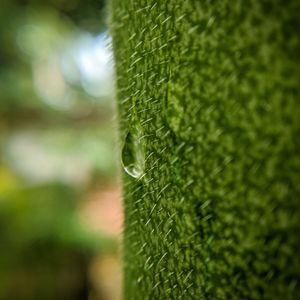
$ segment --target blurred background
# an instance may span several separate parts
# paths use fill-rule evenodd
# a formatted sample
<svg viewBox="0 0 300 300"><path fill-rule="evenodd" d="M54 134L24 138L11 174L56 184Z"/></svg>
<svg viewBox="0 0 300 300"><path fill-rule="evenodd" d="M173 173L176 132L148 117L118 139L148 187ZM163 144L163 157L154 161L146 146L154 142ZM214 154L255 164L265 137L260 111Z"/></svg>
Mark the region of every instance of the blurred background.
<svg viewBox="0 0 300 300"><path fill-rule="evenodd" d="M37 299L50 300L113 300L120 299L120 285L121 269L119 255L119 243L122 220L120 189L117 176L118 158L116 140L116 125L114 103L113 66L110 37L107 31L107 12L104 0L0 0L0 7L0 293L0 300L32 300Z"/></svg>

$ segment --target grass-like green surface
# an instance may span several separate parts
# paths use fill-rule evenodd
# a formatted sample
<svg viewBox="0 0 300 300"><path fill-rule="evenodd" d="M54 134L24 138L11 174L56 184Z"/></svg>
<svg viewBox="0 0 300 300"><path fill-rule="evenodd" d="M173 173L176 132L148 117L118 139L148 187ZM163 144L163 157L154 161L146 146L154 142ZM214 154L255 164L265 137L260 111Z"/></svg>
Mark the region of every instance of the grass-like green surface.
<svg viewBox="0 0 300 300"><path fill-rule="evenodd" d="M300 211L299 103L300 55L299 20L300 2L295 0L282 1L272 0L261 1L131 0L112 0L112 29L116 63L121 142L124 146L125 163L132 171L135 163L139 173L132 177L124 173L125 218L124 245L125 270L124 291L126 300L140 299L258 299L299 299L300 291L300 223Z"/></svg>

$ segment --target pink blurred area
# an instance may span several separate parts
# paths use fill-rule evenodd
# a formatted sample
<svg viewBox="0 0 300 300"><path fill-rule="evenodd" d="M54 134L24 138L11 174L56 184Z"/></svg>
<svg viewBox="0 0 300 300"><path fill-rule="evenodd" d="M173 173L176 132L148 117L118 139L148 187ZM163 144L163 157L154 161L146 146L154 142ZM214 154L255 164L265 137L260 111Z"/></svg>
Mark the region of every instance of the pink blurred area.
<svg viewBox="0 0 300 300"><path fill-rule="evenodd" d="M123 221L122 204L121 187L117 186L110 186L103 189L100 188L92 191L87 197L87 198L82 204L81 209L81 218L84 224L90 229L94 231L98 231L107 235L115 236L117 237L121 235Z"/></svg>
<svg viewBox="0 0 300 300"><path fill-rule="evenodd" d="M97 187L90 192L82 203L80 209L80 218L84 226L89 230L110 236L120 240L123 222L122 199L121 189L119 185L111 185L103 187ZM122 265L120 255L107 254L105 255L97 255L91 262L89 268L89 279L93 288L90 295L91 299L117 300L121 299L122 273Z"/></svg>

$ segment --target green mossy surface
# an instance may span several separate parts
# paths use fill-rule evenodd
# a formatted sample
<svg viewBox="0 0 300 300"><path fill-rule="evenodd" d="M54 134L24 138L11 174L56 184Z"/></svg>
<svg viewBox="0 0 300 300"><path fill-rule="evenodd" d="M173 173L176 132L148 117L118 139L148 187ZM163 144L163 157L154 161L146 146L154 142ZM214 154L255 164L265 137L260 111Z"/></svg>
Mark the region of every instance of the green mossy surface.
<svg viewBox="0 0 300 300"><path fill-rule="evenodd" d="M279 299L299 299L300 291L300 204L299 103L300 57L299 18L300 2L296 0L279 1L275 0L256 1L144 0L112 0L112 30L116 64L121 144L132 129L137 125L145 154L144 173L138 178L133 178L124 173L124 203L125 217L124 240L124 300L156 299Z"/></svg>

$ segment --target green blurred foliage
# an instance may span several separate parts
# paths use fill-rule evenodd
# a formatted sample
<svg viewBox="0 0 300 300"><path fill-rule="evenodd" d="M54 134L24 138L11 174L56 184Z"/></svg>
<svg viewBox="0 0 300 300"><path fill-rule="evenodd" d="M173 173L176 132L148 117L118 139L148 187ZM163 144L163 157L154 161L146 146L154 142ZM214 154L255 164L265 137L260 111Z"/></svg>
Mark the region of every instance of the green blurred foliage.
<svg viewBox="0 0 300 300"><path fill-rule="evenodd" d="M64 288L75 289L78 284L80 289L84 283L84 272L89 259L92 255L101 251L112 251L115 246L111 239L92 235L79 226L75 213L76 203L74 199L78 198L75 192L69 187L57 184L37 187L20 189L4 193L0 202L0 234L1 238L0 259L0 290L8 293L10 299L21 299L27 293L36 294L34 298L27 299L57 299L53 296L57 293L67 293ZM35 283L32 291L27 291L28 287L24 286L25 290L11 290L15 283L15 277L18 272L29 273ZM79 273L75 276L81 279L73 282L75 286L70 286L66 277L66 287L64 287L63 277L72 272ZM61 288L55 291L52 287L60 284ZM25 274L23 281L28 281Z"/></svg>
<svg viewBox="0 0 300 300"><path fill-rule="evenodd" d="M1 92L0 99L0 113L1 119L6 118L12 119L13 116L26 113L27 117L41 117L51 113L51 107L47 107L37 96L33 88L31 64L38 59L46 58L52 55L69 40L80 30L87 30L91 32L95 31L99 32L105 30L104 21L104 1L99 0L79 1L50 1L2 0L0 6L0 88ZM59 112L55 111L55 115Z"/></svg>
<svg viewBox="0 0 300 300"><path fill-rule="evenodd" d="M81 224L78 217L78 206L96 182L104 185L115 180L116 169L114 149L114 136L112 96L96 97L87 94L81 85L68 82L60 68L61 55L81 33L94 35L105 30L105 12L104 1L98 0L81 1L77 0L2 0L0 6L0 211L0 300L13 299L73 299L88 299L87 269L90 259L100 253L115 252L116 242L108 236L88 232ZM43 85L49 85L46 96L55 94L57 87L63 87L62 99L69 106L57 105L43 99Z"/></svg>

